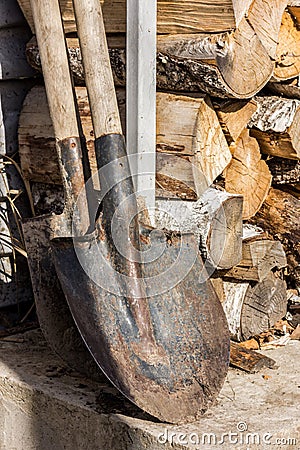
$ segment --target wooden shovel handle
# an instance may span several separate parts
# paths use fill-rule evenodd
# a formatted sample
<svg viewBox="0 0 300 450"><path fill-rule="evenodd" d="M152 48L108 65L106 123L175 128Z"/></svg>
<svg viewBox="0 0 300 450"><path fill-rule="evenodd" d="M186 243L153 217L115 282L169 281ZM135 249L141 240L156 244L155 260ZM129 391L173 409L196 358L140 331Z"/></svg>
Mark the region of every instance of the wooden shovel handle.
<svg viewBox="0 0 300 450"><path fill-rule="evenodd" d="M122 134L122 130L112 74L111 69L100 1L98 0L73 0L74 9L78 34L80 37L80 45L82 56L84 63L85 79L87 87L93 123L95 138L110 134Z"/></svg>
<svg viewBox="0 0 300 450"><path fill-rule="evenodd" d="M76 201L85 183L82 164L82 156L74 95L69 66L65 39L59 4L58 0L31 0L31 4L42 65L48 102L56 140L56 146L65 193L65 214L71 216ZM79 214L74 222L76 233L81 234L87 231L89 223L89 218L86 198L81 195L77 205Z"/></svg>

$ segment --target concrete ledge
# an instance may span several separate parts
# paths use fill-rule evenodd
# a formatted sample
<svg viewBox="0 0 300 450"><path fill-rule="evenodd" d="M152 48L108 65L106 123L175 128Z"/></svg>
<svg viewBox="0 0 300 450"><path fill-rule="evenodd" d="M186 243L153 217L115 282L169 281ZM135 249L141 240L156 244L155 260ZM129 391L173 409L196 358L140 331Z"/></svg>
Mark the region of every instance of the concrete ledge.
<svg viewBox="0 0 300 450"><path fill-rule="evenodd" d="M58 358L48 348L40 332L36 331L12 337L7 341L0 340L0 450L58 450L62 449L105 450L211 449L300 449L300 382L299 378L300 366L299 352L300 342L294 341L284 348L269 351L268 355L277 361L279 368L274 370L268 369L260 373L250 375L231 369L216 405L207 412L199 423L175 427L157 422L127 402L105 380L101 383L92 382L65 367Z"/></svg>

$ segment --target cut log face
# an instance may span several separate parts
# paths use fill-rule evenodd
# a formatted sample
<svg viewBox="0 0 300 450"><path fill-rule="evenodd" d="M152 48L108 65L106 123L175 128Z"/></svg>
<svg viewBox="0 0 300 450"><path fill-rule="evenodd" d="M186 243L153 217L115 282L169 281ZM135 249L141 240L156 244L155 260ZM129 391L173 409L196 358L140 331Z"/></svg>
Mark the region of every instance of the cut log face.
<svg viewBox="0 0 300 450"><path fill-rule="evenodd" d="M299 159L300 153L300 100L285 99L273 96L267 97L254 97L258 105L257 110L252 117L248 125L251 129L251 136L255 137L259 143L262 152L274 156L292 159Z"/></svg>
<svg viewBox="0 0 300 450"><path fill-rule="evenodd" d="M243 214L243 219L248 219L255 215L261 206L267 196L269 189L271 185L272 177L267 165L261 158L258 142L249 136L249 131L244 129L233 150L233 158L225 173L225 189L231 193L243 195L244 199Z"/></svg>
<svg viewBox="0 0 300 450"><path fill-rule="evenodd" d="M278 320L285 316L287 309L287 303L286 286L284 281L277 277L272 272L263 281L252 286L250 285L247 291L247 295L244 300L241 315L241 332L244 340L248 339L252 336L259 334L264 331L268 330Z"/></svg>
<svg viewBox="0 0 300 450"><path fill-rule="evenodd" d="M276 62L273 77L275 81L287 80L299 76L300 72L300 31L289 12L284 12L282 19L282 22L279 35L279 40L276 52Z"/></svg>
<svg viewBox="0 0 300 450"><path fill-rule="evenodd" d="M225 300L222 305L228 321L232 338L238 341L246 340L255 335L267 330L286 314L287 306L286 283L271 272L262 282L253 283L233 281L224 281Z"/></svg>
<svg viewBox="0 0 300 450"><path fill-rule="evenodd" d="M240 261L242 254L241 240L242 232L242 220L241 216L242 208L242 196L231 195L223 191L210 188L195 202L187 202L172 200L157 200L156 204L157 212L157 226L170 231L192 232L198 237L200 250L206 262L207 268L228 268Z"/></svg>

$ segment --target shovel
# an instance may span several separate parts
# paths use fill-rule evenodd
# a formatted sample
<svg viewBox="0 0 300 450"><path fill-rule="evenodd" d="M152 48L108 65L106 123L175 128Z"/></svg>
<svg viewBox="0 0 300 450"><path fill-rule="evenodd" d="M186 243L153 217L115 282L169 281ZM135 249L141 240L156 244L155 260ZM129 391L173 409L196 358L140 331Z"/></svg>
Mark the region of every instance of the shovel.
<svg viewBox="0 0 300 450"><path fill-rule="evenodd" d="M95 230L88 235L56 238L51 241L55 267L72 314L86 344L99 366L116 387L129 399L147 412L164 421L179 423L196 420L214 401L225 379L229 360L229 336L226 319L215 292L206 277L195 239L192 235L169 235L148 227L142 227L138 225L136 199L120 124L109 60L100 4L98 0L75 0L74 5L96 140L95 145L103 201L101 215L95 222ZM39 46L55 47L56 41L50 30L57 2L51 1L51 9L42 10L47 2L32 1L41 12L37 17L36 29ZM48 71L53 78L54 65L45 52L41 52L44 75ZM79 204L75 209L75 218L80 217L82 200L86 196L79 194ZM49 32L46 39L42 31L48 28ZM74 231L79 227L75 219ZM52 109L52 116L59 111ZM57 55L56 65L60 63Z"/></svg>
<svg viewBox="0 0 300 450"><path fill-rule="evenodd" d="M72 215L76 198L76 194L84 185L84 179L81 167L80 145L79 138L63 141L63 136L78 136L76 123L72 89L67 57L55 70L51 79L45 79L49 90L58 89L57 94L53 95L49 94L50 101L60 100L51 108L56 110L56 114L52 116L57 135L62 138L56 143L60 153L61 173L63 181L65 196L65 207L62 215L49 214L25 220L22 225L28 256L28 260L35 300L40 326L47 341L51 348L71 367L94 379L99 379L101 372L86 348L76 327L68 306L53 264L51 256L50 239L56 236L72 236ZM63 55L65 51L64 36L60 25L55 29L55 22L51 26L52 33L56 33L56 46L47 48L48 53L52 50L52 64L55 64L55 57L57 53ZM81 207L83 215L78 225L78 233L84 232L88 225L88 216L85 211L86 205L84 201ZM37 15L35 20L39 21L39 14L35 6L36 2L32 2L33 9ZM73 115L73 119L69 120Z"/></svg>

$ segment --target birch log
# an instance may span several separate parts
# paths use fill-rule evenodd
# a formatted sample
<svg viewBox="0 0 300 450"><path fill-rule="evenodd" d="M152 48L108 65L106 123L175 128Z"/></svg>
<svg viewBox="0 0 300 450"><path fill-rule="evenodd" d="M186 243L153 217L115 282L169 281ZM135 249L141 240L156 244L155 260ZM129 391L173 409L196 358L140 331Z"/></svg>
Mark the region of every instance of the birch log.
<svg viewBox="0 0 300 450"><path fill-rule="evenodd" d="M232 149L233 153L233 158L225 172L225 189L231 193L243 195L244 199L243 210L243 219L248 219L255 215L268 195L269 188L271 187L272 176L265 161L261 160L261 156L258 143L255 139L249 136L249 130L245 129L240 136L235 145Z"/></svg>
<svg viewBox="0 0 300 450"><path fill-rule="evenodd" d="M251 136L256 138L260 146L262 152L273 156L277 156L290 159L299 159L300 153L300 101L272 96L267 96L263 97L255 97L258 106L248 125L251 129Z"/></svg>
<svg viewBox="0 0 300 450"><path fill-rule="evenodd" d="M273 178L273 185L287 185L300 183L300 161L292 160L276 157L272 157L266 161Z"/></svg>
<svg viewBox="0 0 300 450"><path fill-rule="evenodd" d="M242 256L242 197L211 188L210 188L195 202L173 200L157 200L156 204L157 212L157 226L170 231L192 232L198 237L200 250L206 262L207 268L227 268L231 267L239 262Z"/></svg>
<svg viewBox="0 0 300 450"><path fill-rule="evenodd" d="M224 282L225 300L222 304L227 318L232 338L238 341L246 340L255 335L267 330L286 314L287 304L286 286L284 281L271 272L263 281L252 284L247 282Z"/></svg>
<svg viewBox="0 0 300 450"><path fill-rule="evenodd" d="M275 63L276 48L282 15L287 4L287 0L254 0L246 15L242 15L238 25L234 31L210 34L196 33L192 31L187 34L163 34L158 36L157 85L162 89L192 91L203 91L217 97L249 98L256 94L269 80L273 72ZM112 67L116 80L125 85L124 50L115 48L111 53ZM81 66L81 59L76 46L71 52L71 67L76 69L76 77L80 73L81 82L83 82ZM40 63L35 45L30 44L28 48L28 59L35 68L40 68ZM184 23L184 16L179 19Z"/></svg>

